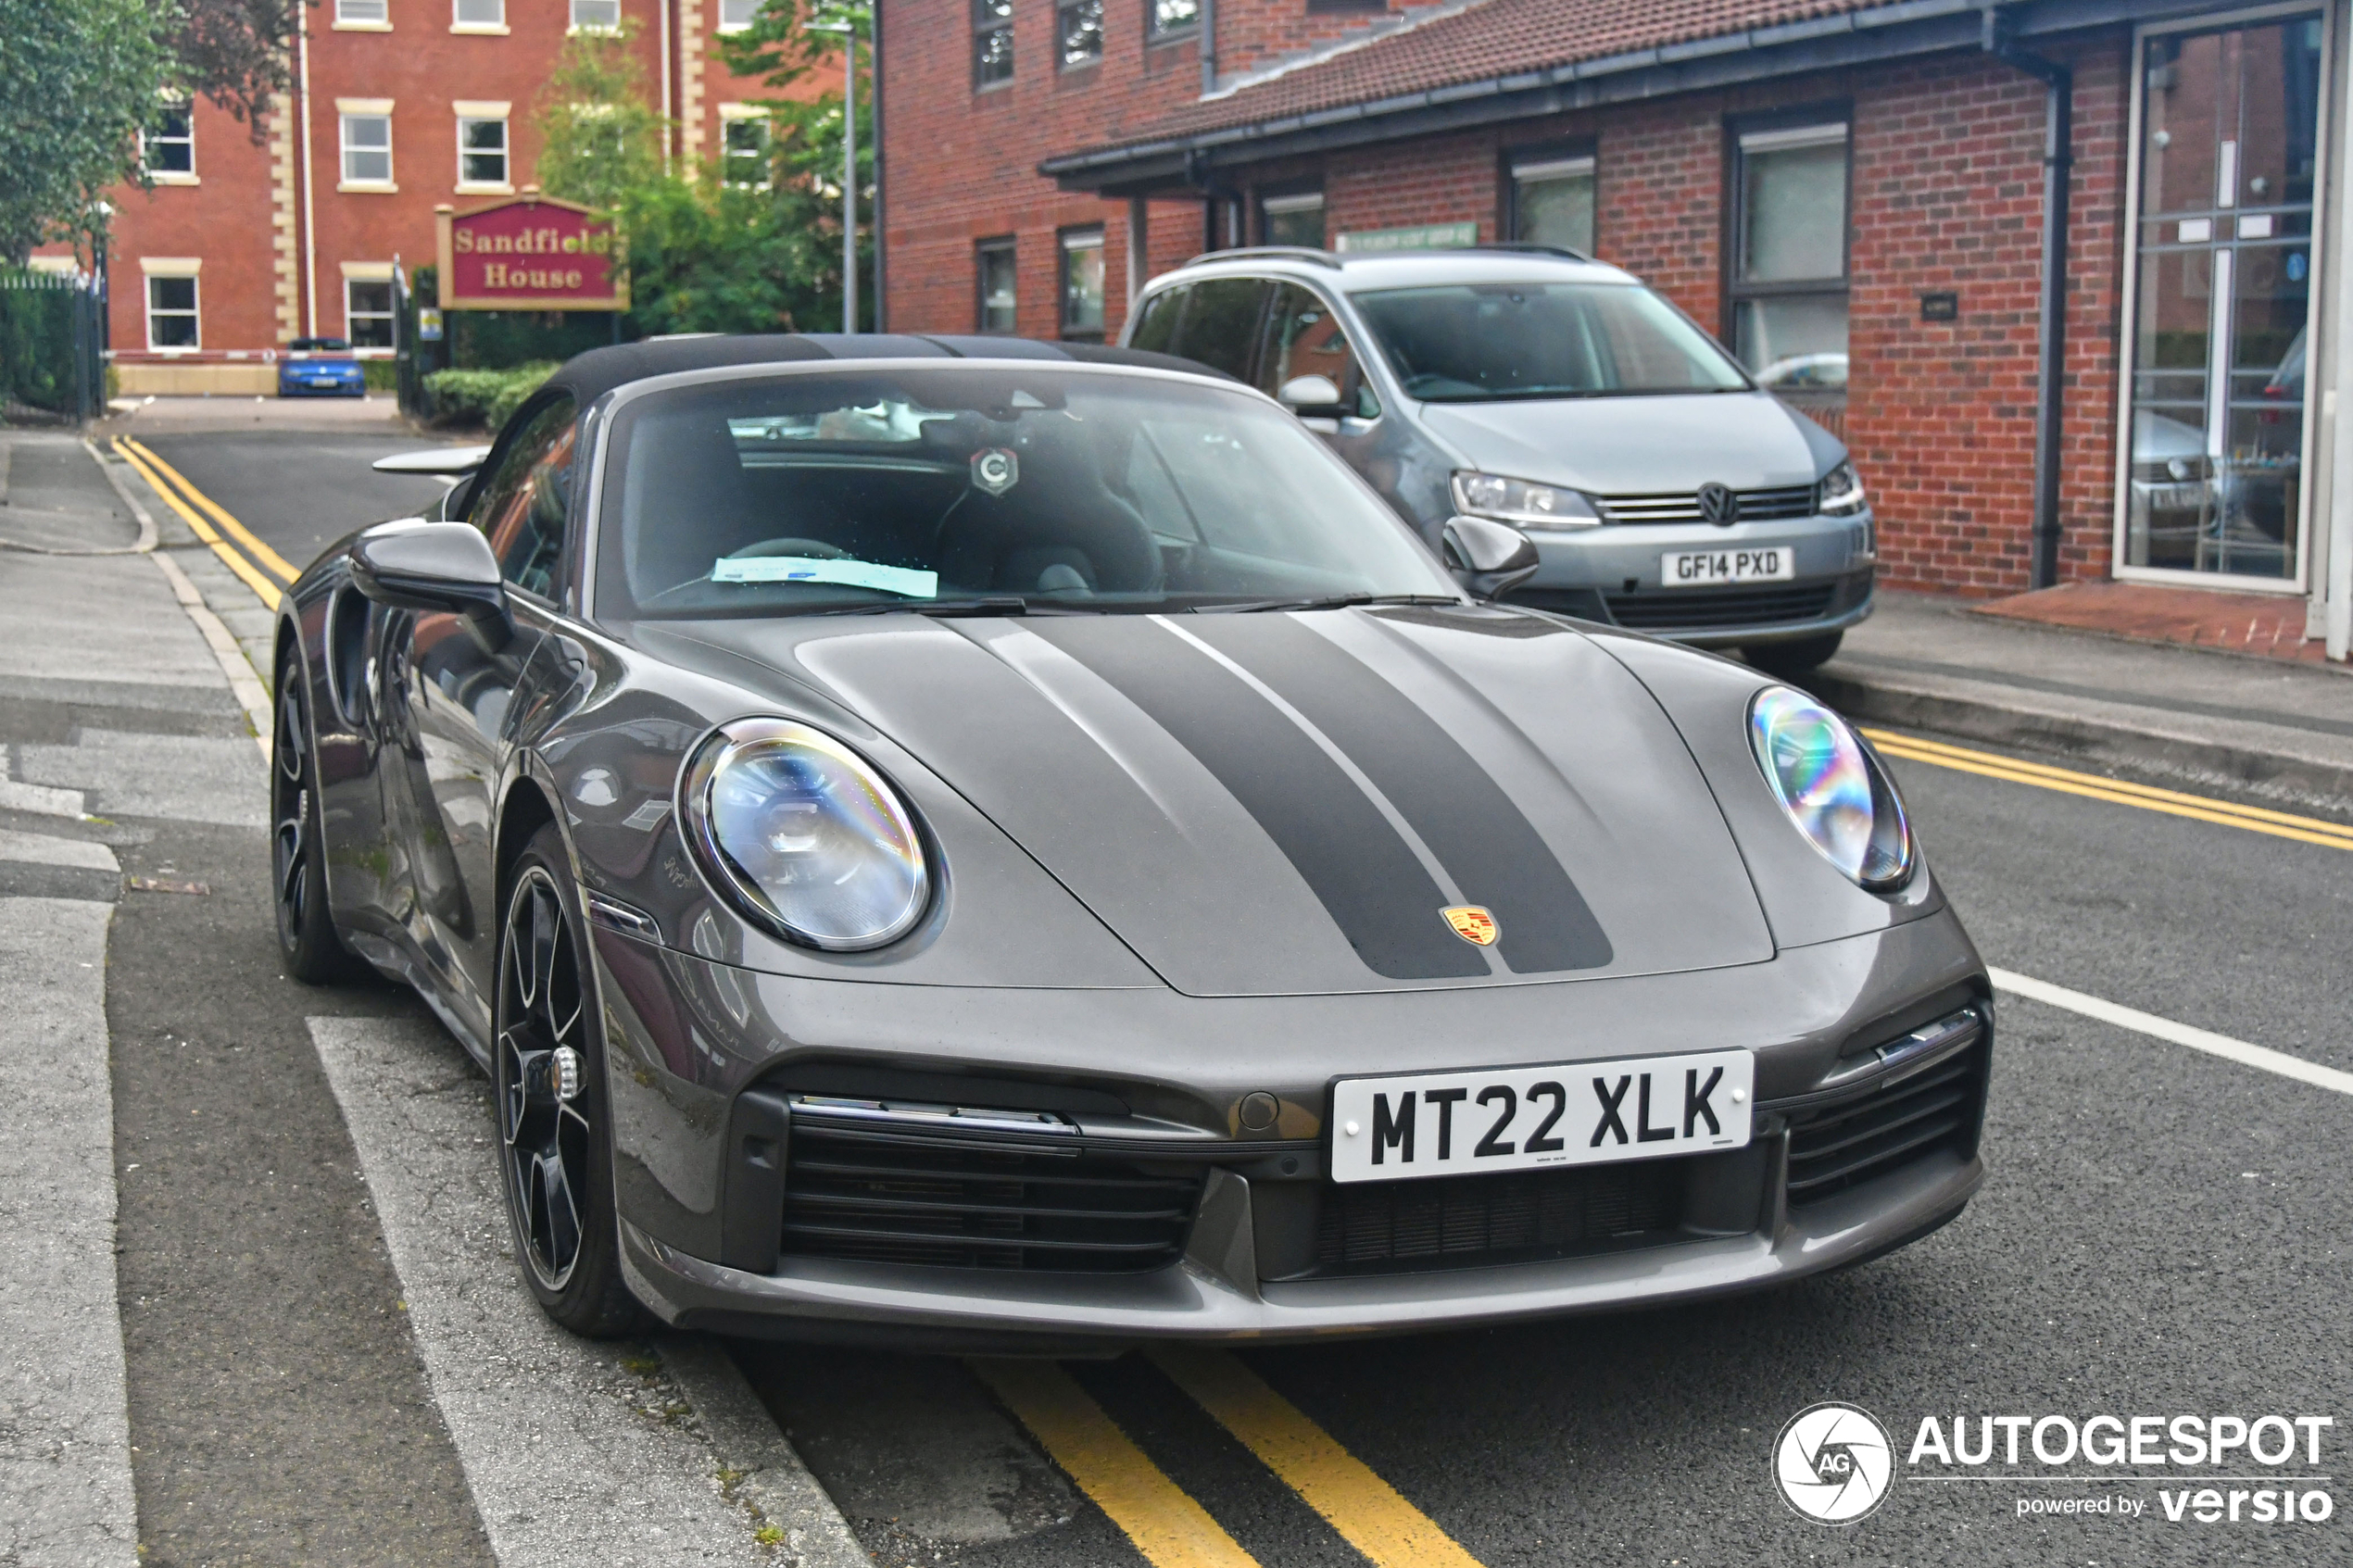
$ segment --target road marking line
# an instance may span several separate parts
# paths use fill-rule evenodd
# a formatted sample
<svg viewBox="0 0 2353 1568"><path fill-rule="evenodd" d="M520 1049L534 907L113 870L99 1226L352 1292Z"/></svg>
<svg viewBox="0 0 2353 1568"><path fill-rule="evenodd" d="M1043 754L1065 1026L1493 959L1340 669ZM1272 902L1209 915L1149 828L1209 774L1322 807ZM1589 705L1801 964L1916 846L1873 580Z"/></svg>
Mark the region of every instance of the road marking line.
<svg viewBox="0 0 2353 1568"><path fill-rule="evenodd" d="M1157 1568L1259 1568L1256 1561L1195 1500L1177 1486L1059 1365L1047 1361L974 1360L968 1364L1022 1422L1051 1457Z"/></svg>
<svg viewBox="0 0 2353 1568"><path fill-rule="evenodd" d="M219 536L218 533L118 438L115 450L192 529L208 546L252 590L267 608L276 611L282 590ZM157 551L155 558L163 559L162 551Z"/></svg>
<svg viewBox="0 0 2353 1568"><path fill-rule="evenodd" d="M284 583L293 583L300 572L269 546L151 449L134 438L124 437L124 442L181 488L199 507L206 511L251 554L256 561Z"/></svg>
<svg viewBox="0 0 2353 1568"><path fill-rule="evenodd" d="M1863 732L1880 743L1896 745L1909 751L1996 765L2033 777L2088 784L2117 793L2198 808L2353 839L2353 826L2272 809L2146 785L1963 747L1918 736L1868 729Z"/></svg>
<svg viewBox="0 0 2353 1568"><path fill-rule="evenodd" d="M1197 1347L1163 1347L1150 1352L1156 1364L1378 1568L1480 1568L1478 1562L1428 1517L1230 1353Z"/></svg>
<svg viewBox="0 0 2353 1568"><path fill-rule="evenodd" d="M489 1085L458 1046L437 1027L416 1020L311 1017L307 1024L357 1154L403 1298L402 1309L493 1551L503 1568L573 1563L696 1564L699 1568L772 1568L775 1559L755 1540L752 1520L724 1496L715 1479L723 1460L693 1426L666 1418L681 1395L630 1343L594 1343L565 1333L545 1316L520 1276L499 1186Z"/></svg>
<svg viewBox="0 0 2353 1568"><path fill-rule="evenodd" d="M2346 1095L2353 1095L2353 1073L2345 1072L2005 970L1989 968L1988 973L1996 988L2099 1021Z"/></svg>
<svg viewBox="0 0 2353 1568"><path fill-rule="evenodd" d="M1885 755L2000 780L2264 834L2322 847L2353 850L2353 829L2334 822L2104 778L1929 742L1887 732L1866 730L1866 734Z"/></svg>

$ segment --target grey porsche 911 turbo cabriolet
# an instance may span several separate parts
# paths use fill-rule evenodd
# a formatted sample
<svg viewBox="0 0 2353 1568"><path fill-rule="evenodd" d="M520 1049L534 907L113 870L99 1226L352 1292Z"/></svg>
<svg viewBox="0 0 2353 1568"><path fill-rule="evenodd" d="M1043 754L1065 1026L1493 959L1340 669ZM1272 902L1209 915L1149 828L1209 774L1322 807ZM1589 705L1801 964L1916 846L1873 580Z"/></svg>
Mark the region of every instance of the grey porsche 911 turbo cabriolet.
<svg viewBox="0 0 2353 1568"><path fill-rule="evenodd" d="M1484 1323L1747 1290L1869 1259L1952 1220L1974 1193L1994 1024L1986 971L1919 853L1889 776L1866 742L1812 697L1711 655L1491 600L1535 565L1526 537L1491 520L1455 519L1441 559L1276 402L1199 367L1138 351L992 339L785 336L648 342L576 358L517 412L434 516L378 523L332 546L285 595L278 631L273 810L280 934L289 972L312 982L371 968L410 984L493 1077L504 1191L526 1281L556 1321L589 1335L658 1319L735 1333L1010 1348L1108 1347L1163 1336L1273 1339Z"/></svg>

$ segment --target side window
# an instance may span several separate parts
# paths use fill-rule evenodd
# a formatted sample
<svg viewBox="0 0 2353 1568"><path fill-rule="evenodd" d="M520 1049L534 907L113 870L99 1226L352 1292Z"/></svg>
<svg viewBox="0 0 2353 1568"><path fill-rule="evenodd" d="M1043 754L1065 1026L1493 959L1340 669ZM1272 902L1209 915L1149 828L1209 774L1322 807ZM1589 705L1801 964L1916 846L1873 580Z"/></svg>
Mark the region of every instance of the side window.
<svg viewBox="0 0 2353 1568"><path fill-rule="evenodd" d="M1190 292L1188 286L1177 286L1149 296L1142 304L1137 323L1130 336L1129 347L1158 352L1171 352L1186 295Z"/></svg>
<svg viewBox="0 0 2353 1568"><path fill-rule="evenodd" d="M1380 413L1378 401L1363 378L1353 350L1327 303L1314 292L1295 283L1278 284L1267 319L1255 382L1261 390L1275 396L1285 383L1302 375L1327 376L1355 417L1372 419Z"/></svg>
<svg viewBox="0 0 2353 1568"><path fill-rule="evenodd" d="M1249 380L1263 306L1270 285L1265 281L1254 279L1214 279L1194 284L1173 352L1245 381Z"/></svg>
<svg viewBox="0 0 2353 1568"><path fill-rule="evenodd" d="M525 591L547 597L551 593L566 521L570 473L575 433L573 400L564 395L548 404L523 424L495 473L488 477L469 516L484 533L508 581Z"/></svg>

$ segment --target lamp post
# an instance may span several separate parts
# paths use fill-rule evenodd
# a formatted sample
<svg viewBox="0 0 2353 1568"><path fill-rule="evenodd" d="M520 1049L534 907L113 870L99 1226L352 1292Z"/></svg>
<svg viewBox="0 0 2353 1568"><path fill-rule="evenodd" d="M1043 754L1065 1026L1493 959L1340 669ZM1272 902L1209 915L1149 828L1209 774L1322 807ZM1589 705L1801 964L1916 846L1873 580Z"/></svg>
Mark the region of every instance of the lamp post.
<svg viewBox="0 0 2353 1568"><path fill-rule="evenodd" d="M855 60L857 41L853 23L808 23L807 31L842 35L845 47L845 146L844 214L844 333L857 333L857 167L855 120Z"/></svg>

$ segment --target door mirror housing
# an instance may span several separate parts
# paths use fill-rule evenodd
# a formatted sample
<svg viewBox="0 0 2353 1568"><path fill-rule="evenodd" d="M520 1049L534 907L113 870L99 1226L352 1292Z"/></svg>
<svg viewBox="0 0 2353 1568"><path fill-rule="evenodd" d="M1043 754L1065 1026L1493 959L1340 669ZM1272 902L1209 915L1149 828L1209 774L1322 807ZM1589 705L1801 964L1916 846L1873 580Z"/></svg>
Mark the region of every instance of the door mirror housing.
<svg viewBox="0 0 2353 1568"><path fill-rule="evenodd" d="M391 607L459 615L487 651L497 652L513 638L514 629L498 563L483 533L467 523L408 519L369 529L351 546L348 558L353 582L370 600Z"/></svg>
<svg viewBox="0 0 2353 1568"><path fill-rule="evenodd" d="M1541 563L1535 541L1508 524L1478 517L1459 515L1450 518L1444 526L1442 540L1446 565L1469 594L1479 599L1495 599L1532 576Z"/></svg>
<svg viewBox="0 0 2353 1568"><path fill-rule="evenodd" d="M1338 419L1345 415L1341 389L1328 377L1316 372L1295 377L1281 383L1276 399L1289 410L1302 418Z"/></svg>

